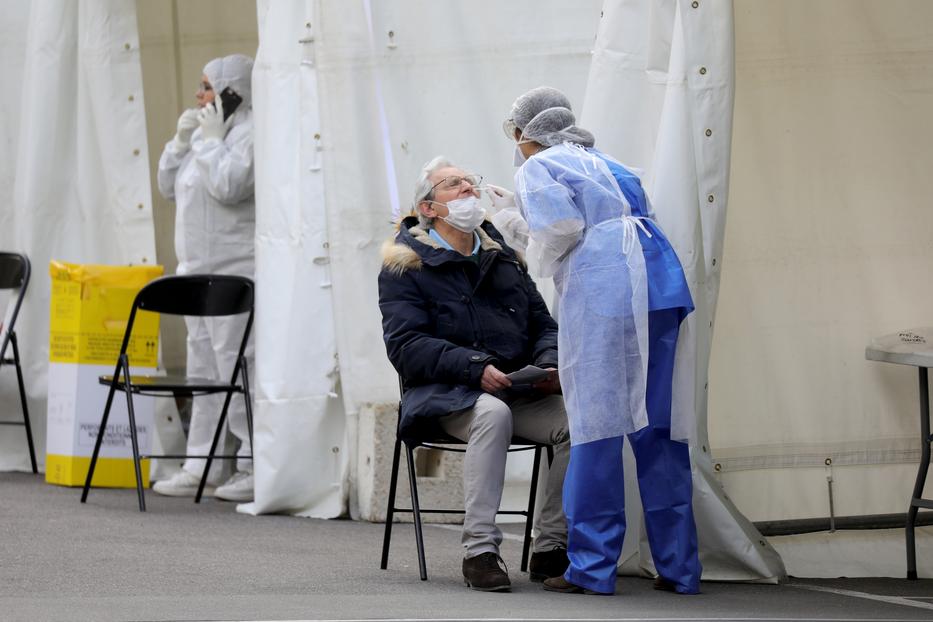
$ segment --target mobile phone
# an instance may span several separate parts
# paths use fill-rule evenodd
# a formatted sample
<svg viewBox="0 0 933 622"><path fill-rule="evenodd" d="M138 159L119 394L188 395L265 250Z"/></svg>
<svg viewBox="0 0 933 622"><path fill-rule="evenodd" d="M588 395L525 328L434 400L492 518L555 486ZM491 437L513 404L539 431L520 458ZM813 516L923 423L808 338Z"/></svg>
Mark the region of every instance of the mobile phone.
<svg viewBox="0 0 933 622"><path fill-rule="evenodd" d="M222 102L224 114L224 121L226 121L236 110L239 105L242 101L242 97L232 90L230 87L227 87L219 94Z"/></svg>

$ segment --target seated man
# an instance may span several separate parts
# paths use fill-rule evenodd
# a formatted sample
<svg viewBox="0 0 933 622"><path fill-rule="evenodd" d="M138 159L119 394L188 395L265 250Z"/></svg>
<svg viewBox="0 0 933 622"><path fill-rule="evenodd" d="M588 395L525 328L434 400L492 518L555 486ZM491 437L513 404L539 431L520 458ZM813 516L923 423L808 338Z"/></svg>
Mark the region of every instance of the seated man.
<svg viewBox="0 0 933 622"><path fill-rule="evenodd" d="M467 443L464 467L465 514L462 541L466 551L462 566L466 585L480 591L507 591L511 584L498 556L502 535L495 522L503 489L507 451L513 436L554 445L554 457L536 524L537 532L529 569L533 581L562 575L568 565L566 554L567 528L561 505L561 491L569 455L568 425L557 377L557 326L519 257L485 218L477 196L479 179L439 156L425 166L416 188L414 204L419 216L404 218L395 237L383 248L383 267L379 277L379 295L387 355L402 378L401 434L414 430L440 430ZM512 388L507 374L530 364L553 370L547 379L522 392Z"/></svg>

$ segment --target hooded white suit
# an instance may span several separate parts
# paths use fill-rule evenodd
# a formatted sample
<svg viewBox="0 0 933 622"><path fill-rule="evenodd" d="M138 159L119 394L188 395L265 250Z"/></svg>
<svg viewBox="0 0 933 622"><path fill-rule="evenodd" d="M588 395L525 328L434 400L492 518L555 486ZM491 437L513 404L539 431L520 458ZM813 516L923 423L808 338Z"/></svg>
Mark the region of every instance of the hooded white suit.
<svg viewBox="0 0 933 622"><path fill-rule="evenodd" d="M204 70L218 100L225 87L231 87L243 100L226 122L227 131L223 139L203 138L201 128L193 133L190 146L181 147L173 140L166 144L159 162L158 185L161 195L176 202L175 248L178 261L177 274L215 273L254 277L254 248L255 216L251 87L252 58L242 55L234 55L209 61ZM246 320L245 316L211 318L187 318L187 372L189 376L230 381ZM222 395L195 398L188 438L187 454L207 455L224 401ZM249 455L251 448L243 397L233 396L228 414L229 428L242 443L238 455ZM198 476L204 471L203 459L187 459L184 469ZM238 471L251 470L250 460L240 458L237 465ZM251 371L253 366L253 348L251 342L247 349L247 364ZM211 483L217 483L221 464L212 467ZM227 454L221 442L217 454Z"/></svg>

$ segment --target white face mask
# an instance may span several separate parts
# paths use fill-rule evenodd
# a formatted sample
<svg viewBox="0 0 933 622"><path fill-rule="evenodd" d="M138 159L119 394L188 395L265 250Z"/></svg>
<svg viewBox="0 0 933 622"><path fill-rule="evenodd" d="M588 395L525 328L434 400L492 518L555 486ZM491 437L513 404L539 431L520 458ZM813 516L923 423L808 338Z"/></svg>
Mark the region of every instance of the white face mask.
<svg viewBox="0 0 933 622"><path fill-rule="evenodd" d="M523 154L518 144L516 144L515 149L513 155L513 165L518 167L524 164L527 160Z"/></svg>
<svg viewBox="0 0 933 622"><path fill-rule="evenodd" d="M467 233L473 232L484 220L486 212L484 208L480 207L480 199L472 195L461 199L451 200L445 204L449 211L448 216L441 218L454 228L462 232Z"/></svg>

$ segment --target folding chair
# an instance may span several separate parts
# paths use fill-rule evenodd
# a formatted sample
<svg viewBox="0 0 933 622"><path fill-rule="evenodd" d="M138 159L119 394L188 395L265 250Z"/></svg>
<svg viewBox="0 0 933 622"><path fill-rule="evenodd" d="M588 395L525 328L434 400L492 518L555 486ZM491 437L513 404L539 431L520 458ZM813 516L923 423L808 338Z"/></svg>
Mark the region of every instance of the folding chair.
<svg viewBox="0 0 933 622"><path fill-rule="evenodd" d="M394 514L397 512L413 514L420 575L422 581L427 580L426 563L421 514L466 514L464 509L429 509L421 508L418 500L417 479L415 467L414 451L419 447L461 453L465 453L465 448L450 447L450 445L467 445L463 441L447 435L412 438L408 436L403 438L399 433L399 425L401 421L401 400L398 406L398 417L390 482L381 562L380 569L387 569ZM525 525L521 564L521 571L526 572L527 568L540 463L541 450L546 448L549 467L553 460L553 446L536 443L519 437L513 437L508 453L534 450L533 468L527 510L499 510L498 515L525 515ZM396 492L402 443L405 444L412 508L395 507ZM400 393L404 392L400 380Z"/></svg>
<svg viewBox="0 0 933 622"><path fill-rule="evenodd" d="M253 432L251 403L245 351L253 320L254 306L254 284L249 278L224 275L165 276L148 284L138 293L134 301L113 376L100 376L99 382L110 387L81 499L82 504L86 502L115 393L122 390L126 396L140 512L146 510L140 461L147 458L167 458L171 459L204 458L206 463L195 499L196 504L200 502L213 459L233 460L253 456L214 455L225 423L229 406L234 393L240 393L244 396L249 434L251 439ZM127 351L137 310L174 315L212 317L249 313L230 383L210 379L181 376L131 376ZM183 455L140 455L132 394L162 397L194 397L225 392L225 400L209 453L205 456Z"/></svg>
<svg viewBox="0 0 933 622"><path fill-rule="evenodd" d="M23 417L23 421L0 421L0 425L23 425L25 429L33 473L38 473L36 457L28 412L27 400L15 328L15 324L28 286L31 270L30 263L26 255L0 251L0 290L18 290L14 305L8 309L8 316L0 321L0 368L4 364L14 364L17 376ZM8 344L12 346L12 358L7 358L6 352Z"/></svg>

